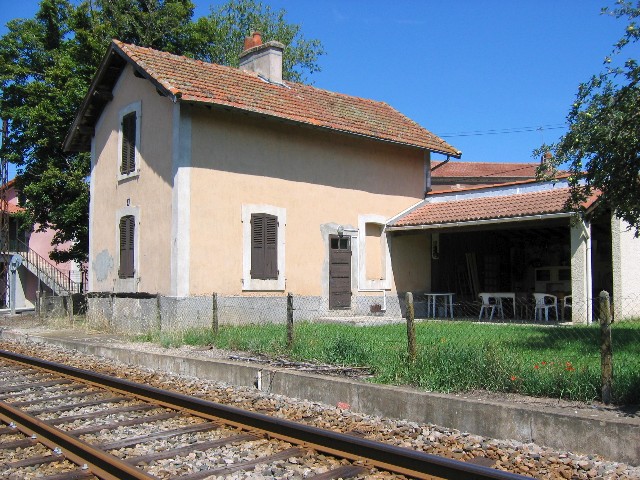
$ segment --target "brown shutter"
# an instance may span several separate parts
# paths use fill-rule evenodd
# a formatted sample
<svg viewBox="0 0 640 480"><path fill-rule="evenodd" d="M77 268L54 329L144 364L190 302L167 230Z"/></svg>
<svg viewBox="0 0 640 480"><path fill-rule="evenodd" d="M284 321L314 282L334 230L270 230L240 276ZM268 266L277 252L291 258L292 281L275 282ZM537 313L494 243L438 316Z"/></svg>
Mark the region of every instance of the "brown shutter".
<svg viewBox="0 0 640 480"><path fill-rule="evenodd" d="M131 215L125 216L120 219L120 261L119 278L133 278L135 273L134 264L134 245L135 223L135 217Z"/></svg>
<svg viewBox="0 0 640 480"><path fill-rule="evenodd" d="M127 174L133 172L135 169L135 158L136 136L136 112L132 112L124 116L122 120L122 151L121 174Z"/></svg>
<svg viewBox="0 0 640 480"><path fill-rule="evenodd" d="M265 279L278 279L277 256L277 234L278 224L277 217L269 215L265 215Z"/></svg>
<svg viewBox="0 0 640 480"><path fill-rule="evenodd" d="M258 279L278 279L277 253L277 236L278 222L276 216L264 214L251 214L251 278Z"/></svg>
<svg viewBox="0 0 640 480"><path fill-rule="evenodd" d="M264 224L265 216L262 214L251 214L251 278L260 279L264 278L264 263L265 254L264 241Z"/></svg>

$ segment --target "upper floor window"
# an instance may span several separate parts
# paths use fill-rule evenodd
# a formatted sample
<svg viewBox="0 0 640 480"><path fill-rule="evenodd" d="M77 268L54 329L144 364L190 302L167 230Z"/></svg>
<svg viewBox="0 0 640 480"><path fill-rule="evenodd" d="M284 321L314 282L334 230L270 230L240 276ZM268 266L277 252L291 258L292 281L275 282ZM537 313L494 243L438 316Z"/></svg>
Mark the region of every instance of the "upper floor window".
<svg viewBox="0 0 640 480"><path fill-rule="evenodd" d="M137 174L139 170L140 130L141 106L141 102L136 102L127 106L120 111L119 153L119 179L126 178Z"/></svg>
<svg viewBox="0 0 640 480"><path fill-rule="evenodd" d="M129 174L135 171L136 164L135 166L136 132L136 112L131 112L123 117L122 122L122 144L121 159L120 172L123 176Z"/></svg>

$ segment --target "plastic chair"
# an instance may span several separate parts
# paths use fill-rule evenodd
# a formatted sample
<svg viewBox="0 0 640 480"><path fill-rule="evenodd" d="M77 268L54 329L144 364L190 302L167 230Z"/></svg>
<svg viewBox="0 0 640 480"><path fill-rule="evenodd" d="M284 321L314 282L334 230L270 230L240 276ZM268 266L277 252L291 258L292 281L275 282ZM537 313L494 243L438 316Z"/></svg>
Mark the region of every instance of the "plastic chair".
<svg viewBox="0 0 640 480"><path fill-rule="evenodd" d="M485 319L490 309L490 315L489 319L492 320L496 309L498 309L502 319L504 319L504 313L502 305L500 298L493 298L490 294L482 293L478 295L482 299L482 303L479 315L479 320L482 319L483 312L485 315Z"/></svg>
<svg viewBox="0 0 640 480"><path fill-rule="evenodd" d="M554 308L557 322L559 318L558 316L557 297L550 294L538 293L533 293L535 300L535 314L534 316L535 320L538 320L538 313L540 313L540 320L542 320L542 311L544 310L545 317L545 321L549 321L549 309ZM547 301L549 298L550 302Z"/></svg>
<svg viewBox="0 0 640 480"><path fill-rule="evenodd" d="M567 308L572 309L572 295L568 295L563 298L562 303L562 318L564 321L565 309Z"/></svg>

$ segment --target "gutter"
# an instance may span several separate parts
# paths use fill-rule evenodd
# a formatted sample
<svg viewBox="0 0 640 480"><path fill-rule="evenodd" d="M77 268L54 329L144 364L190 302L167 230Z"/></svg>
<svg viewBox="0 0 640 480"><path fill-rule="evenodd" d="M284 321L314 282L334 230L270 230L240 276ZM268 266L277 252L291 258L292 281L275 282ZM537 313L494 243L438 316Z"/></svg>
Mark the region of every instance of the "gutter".
<svg viewBox="0 0 640 480"><path fill-rule="evenodd" d="M543 214L515 217L509 217L494 219L477 220L457 222L422 225L400 226L392 226L388 225L386 228L387 231L399 231L422 230L429 230L456 227L477 226L489 225L503 223L509 223L521 221L529 221L550 219L563 218L568 218L572 216L574 212L560 212L562 213L548 214Z"/></svg>
<svg viewBox="0 0 640 480"><path fill-rule="evenodd" d="M428 193L432 192L432 172L441 167L450 161L450 155L447 154L446 159L442 162L434 167L427 170L426 180L426 184L424 197L426 198ZM429 152L426 150L424 151L425 165L427 164L427 157ZM429 163L430 165L430 158Z"/></svg>

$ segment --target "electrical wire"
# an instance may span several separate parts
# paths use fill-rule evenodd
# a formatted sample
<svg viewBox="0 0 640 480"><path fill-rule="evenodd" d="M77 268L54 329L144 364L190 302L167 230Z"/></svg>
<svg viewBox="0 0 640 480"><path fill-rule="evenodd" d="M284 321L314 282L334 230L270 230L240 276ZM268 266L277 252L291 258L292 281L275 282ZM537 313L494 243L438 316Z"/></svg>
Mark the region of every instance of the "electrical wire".
<svg viewBox="0 0 640 480"><path fill-rule="evenodd" d="M504 134L519 133L539 131L563 129L567 126L563 124L552 124L550 125L546 125L523 127L519 127L500 129L480 130L463 132L438 134L438 136L442 138L460 137L469 136L474 136L493 135Z"/></svg>

